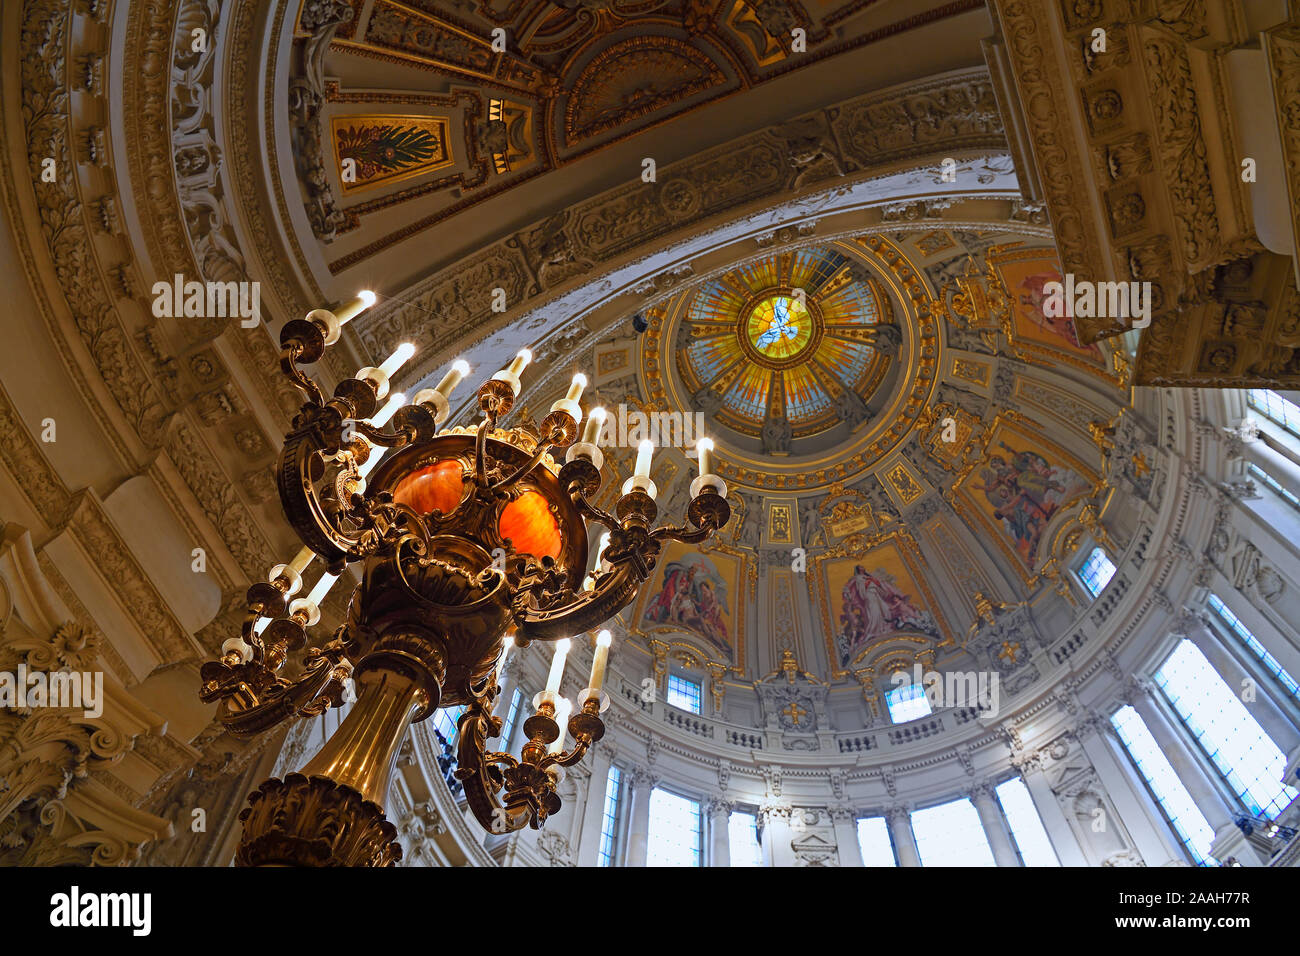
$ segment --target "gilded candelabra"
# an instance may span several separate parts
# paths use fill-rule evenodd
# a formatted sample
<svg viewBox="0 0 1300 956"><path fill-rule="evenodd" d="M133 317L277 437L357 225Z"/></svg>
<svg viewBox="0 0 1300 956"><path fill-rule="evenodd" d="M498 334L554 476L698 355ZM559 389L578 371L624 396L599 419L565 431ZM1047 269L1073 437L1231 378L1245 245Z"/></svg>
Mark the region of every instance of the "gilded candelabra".
<svg viewBox="0 0 1300 956"><path fill-rule="evenodd" d="M730 519L725 482L711 472L706 440L686 514L689 526L653 527L658 512L646 443L611 515L590 501L602 484L603 455L597 443L603 413L589 415L580 439L582 375L534 431L499 426L520 393L519 376L532 357L526 349L476 393L483 420L476 426L439 430L449 413L449 396L469 367L459 362L437 387L380 408L394 371L411 349L339 383L330 399L300 367L318 361L345 322L374 301L363 296L335 312L316 310L281 330L281 370L307 396L278 457L278 487L285 515L305 545L297 557L249 588L242 635L225 642L222 656L201 668L201 699L218 702L218 717L233 735L250 736L297 717L313 717L356 698L338 729L301 772L266 781L251 795L236 861L242 865L391 865L402 853L383 808L397 753L409 726L443 707L462 704L456 771L477 821L495 833L539 826L561 806L555 787L562 768L576 764L605 731L600 715L610 702L601 689L609 638L602 632L590 681L566 724L575 746L562 749L557 670L524 726L527 739L518 758L488 748L503 722L493 713L508 636L520 648L533 641L554 642L597 628L629 604L652 571L664 540L702 542ZM344 622L325 643L309 646L308 629L318 622L322 594L354 561L362 567ZM609 538L594 572L588 577L588 520L605 526ZM318 555L328 569L310 595L297 599L303 572ZM300 667L284 675L292 655L305 648ZM551 449L568 449L562 466L551 455Z"/></svg>

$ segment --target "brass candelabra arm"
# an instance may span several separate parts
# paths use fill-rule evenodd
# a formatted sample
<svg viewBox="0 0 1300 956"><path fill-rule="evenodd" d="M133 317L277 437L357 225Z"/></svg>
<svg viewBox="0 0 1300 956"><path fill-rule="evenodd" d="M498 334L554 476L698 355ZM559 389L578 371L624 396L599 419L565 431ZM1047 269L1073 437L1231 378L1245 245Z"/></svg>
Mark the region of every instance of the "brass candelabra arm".
<svg viewBox="0 0 1300 956"><path fill-rule="evenodd" d="M486 492L491 495L503 493L533 471L550 452L552 446L564 447L572 442L577 428L576 422L572 416L564 412L550 414L542 423L543 433L530 459L506 477L490 485Z"/></svg>
<svg viewBox="0 0 1300 956"><path fill-rule="evenodd" d="M309 403L320 405L325 405L325 397L319 386L299 368L297 363L299 358L303 353L303 346L296 342L292 342L282 349L280 361L281 371L300 390L306 395Z"/></svg>
<svg viewBox="0 0 1300 956"><path fill-rule="evenodd" d="M572 750L547 755L540 764L543 769L552 765L564 767L572 766L580 762L592 745L603 737L605 730L604 722L600 718L601 696L589 697L584 703L582 710L570 717L567 726L568 733L573 736L575 744Z"/></svg>
<svg viewBox="0 0 1300 956"><path fill-rule="evenodd" d="M706 488L688 504L687 514L689 521L697 527L691 531L684 526L673 527L667 526L657 528L649 534L656 540L670 539L686 543L697 543L707 539L727 524L730 518L730 507L726 501L711 488Z"/></svg>
<svg viewBox="0 0 1300 956"><path fill-rule="evenodd" d="M517 769L520 761L508 754L487 750L487 739L501 733L501 719L490 713L497 689L494 682L488 691L480 693L471 692L471 703L458 722L457 768L454 775L461 782L469 806L475 818L484 829L496 833L514 832L534 822L526 807L509 807L499 796L506 787L506 777Z"/></svg>

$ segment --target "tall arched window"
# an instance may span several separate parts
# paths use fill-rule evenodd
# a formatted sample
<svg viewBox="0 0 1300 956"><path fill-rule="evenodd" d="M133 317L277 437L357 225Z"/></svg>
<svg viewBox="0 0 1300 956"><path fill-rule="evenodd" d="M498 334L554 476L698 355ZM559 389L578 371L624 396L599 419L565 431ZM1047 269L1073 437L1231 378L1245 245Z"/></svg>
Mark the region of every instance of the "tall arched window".
<svg viewBox="0 0 1300 956"><path fill-rule="evenodd" d="M747 811L733 811L728 818L728 834L730 865L734 867L763 867L762 853L758 835L757 814Z"/></svg>
<svg viewBox="0 0 1300 956"><path fill-rule="evenodd" d="M923 866L993 867L997 866L977 810L969 798L961 798L947 803L912 812L911 822L919 855Z"/></svg>
<svg viewBox="0 0 1300 956"><path fill-rule="evenodd" d="M1249 813L1274 820L1296 795L1296 790L1281 783L1286 764L1286 757L1196 645L1184 638L1153 676L1187 728Z"/></svg>
<svg viewBox="0 0 1300 956"><path fill-rule="evenodd" d="M1214 838L1214 831L1172 766L1142 718L1132 706L1124 705L1112 715L1111 721L1124 748L1146 784L1157 805L1189 854L1199 866L1217 865L1217 861L1209 854Z"/></svg>
<svg viewBox="0 0 1300 956"><path fill-rule="evenodd" d="M1217 594L1211 592L1207 599L1207 604L1223 623L1227 631L1236 637L1245 648L1251 652L1286 691L1293 696L1300 698L1300 684L1283 667L1236 615L1226 605Z"/></svg>
<svg viewBox="0 0 1300 956"><path fill-rule="evenodd" d="M697 867L702 865L702 840L701 807L699 802L656 787L650 795L647 866L676 866Z"/></svg>

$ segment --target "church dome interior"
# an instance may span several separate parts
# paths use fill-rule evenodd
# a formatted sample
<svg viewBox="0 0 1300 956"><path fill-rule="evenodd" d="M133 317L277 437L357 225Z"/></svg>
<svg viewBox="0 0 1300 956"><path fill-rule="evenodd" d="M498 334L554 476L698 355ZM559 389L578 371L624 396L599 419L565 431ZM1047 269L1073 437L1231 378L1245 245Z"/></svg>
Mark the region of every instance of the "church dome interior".
<svg viewBox="0 0 1300 956"><path fill-rule="evenodd" d="M0 369L0 863L6 867L453 866L502 867L1275 867L1300 865L1300 67L1300 11L1293 0L1219 4L956 0L13 0L0 14L0 257L9 297Z"/></svg>

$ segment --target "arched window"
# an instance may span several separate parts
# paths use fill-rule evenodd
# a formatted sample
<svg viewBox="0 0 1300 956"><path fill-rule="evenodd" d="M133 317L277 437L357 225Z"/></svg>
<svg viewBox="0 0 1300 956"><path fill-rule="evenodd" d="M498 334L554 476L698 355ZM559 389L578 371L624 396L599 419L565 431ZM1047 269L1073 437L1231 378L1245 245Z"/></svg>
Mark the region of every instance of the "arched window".
<svg viewBox="0 0 1300 956"><path fill-rule="evenodd" d="M434 726L445 743L449 747L454 744L457 732L457 721L467 708L463 705L440 709L435 712L433 719Z"/></svg>
<svg viewBox="0 0 1300 956"><path fill-rule="evenodd" d="M598 867L613 867L616 851L622 801L622 771L615 765L611 765L607 777L602 817L602 824L598 856Z"/></svg>
<svg viewBox="0 0 1300 956"><path fill-rule="evenodd" d="M763 861L757 826L757 814L746 811L733 811L728 817L728 835L730 862L731 867L762 867Z"/></svg>
<svg viewBox="0 0 1300 956"><path fill-rule="evenodd" d="M507 712L499 739L501 750L510 751L510 743L523 699L523 691L516 687L513 692L510 705Z"/></svg>
<svg viewBox="0 0 1300 956"><path fill-rule="evenodd" d="M1196 645L1184 638L1152 677L1187 728L1249 813L1274 820L1296 795L1296 790L1281 783L1286 764L1286 757Z"/></svg>
<svg viewBox="0 0 1300 956"><path fill-rule="evenodd" d="M650 795L647 866L701 867L702 847L701 807L699 802L656 787Z"/></svg>
<svg viewBox="0 0 1300 956"><path fill-rule="evenodd" d="M1207 604L1224 624L1226 630L1237 638L1261 663L1291 695L1300 698L1300 685L1267 650L1252 633L1215 593L1211 592L1207 599Z"/></svg>
<svg viewBox="0 0 1300 956"><path fill-rule="evenodd" d="M977 810L969 798L961 798L941 805L915 811L911 815L911 823L922 866L992 867L997 866Z"/></svg>
<svg viewBox="0 0 1300 956"><path fill-rule="evenodd" d="M1021 778L1015 777L998 785L995 790L998 801L1013 836L1013 842L1024 865L1028 867L1059 867L1060 863L1027 787Z"/></svg>
<svg viewBox="0 0 1300 956"><path fill-rule="evenodd" d="M898 865L887 821L884 817L866 817L857 819L857 839L865 867L893 867Z"/></svg>
<svg viewBox="0 0 1300 956"><path fill-rule="evenodd" d="M669 674L667 682L666 702L670 705L695 714L700 714L702 706L702 687L700 683L675 674Z"/></svg>
<svg viewBox="0 0 1300 956"><path fill-rule="evenodd" d="M1217 865L1217 861L1209 855L1215 832L1180 779L1142 718L1132 706L1125 705L1112 715L1111 721L1122 744L1165 818L1197 865Z"/></svg>
<svg viewBox="0 0 1300 956"><path fill-rule="evenodd" d="M930 715L932 710L923 686L913 682L889 689L884 696L891 722L896 724L903 723Z"/></svg>

